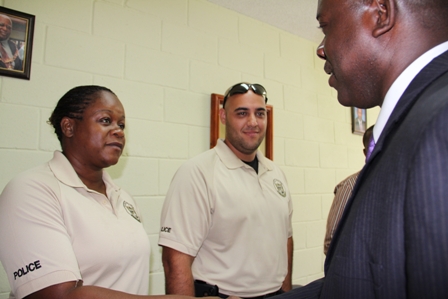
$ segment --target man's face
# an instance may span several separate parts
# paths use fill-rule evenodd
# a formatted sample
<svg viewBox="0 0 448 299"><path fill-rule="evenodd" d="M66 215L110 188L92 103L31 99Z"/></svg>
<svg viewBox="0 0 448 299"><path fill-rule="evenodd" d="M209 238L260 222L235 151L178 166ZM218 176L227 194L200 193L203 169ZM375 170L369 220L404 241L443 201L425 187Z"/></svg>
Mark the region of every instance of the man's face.
<svg viewBox="0 0 448 299"><path fill-rule="evenodd" d="M10 19L4 16L0 15L0 41L2 41L8 39L11 33L12 28L12 24Z"/></svg>
<svg viewBox="0 0 448 299"><path fill-rule="evenodd" d="M376 69L376 55L372 48L372 42L374 42L369 26L371 22L368 18L367 10L368 6L358 2L363 2L360 0L351 1L345 0L318 0L317 19L322 30L325 36L317 51L317 55L326 61L324 68L325 72L330 75L329 81L329 85L338 91L338 101L345 106L354 106L362 108L367 108L379 105L378 101L378 73Z"/></svg>
<svg viewBox="0 0 448 299"><path fill-rule="evenodd" d="M221 121L226 127L226 142L235 154L242 160L248 161L249 156L254 154L266 135L267 114L265 102L263 97L254 93L251 89L243 94L236 94L228 98L224 109L220 109L220 115Z"/></svg>

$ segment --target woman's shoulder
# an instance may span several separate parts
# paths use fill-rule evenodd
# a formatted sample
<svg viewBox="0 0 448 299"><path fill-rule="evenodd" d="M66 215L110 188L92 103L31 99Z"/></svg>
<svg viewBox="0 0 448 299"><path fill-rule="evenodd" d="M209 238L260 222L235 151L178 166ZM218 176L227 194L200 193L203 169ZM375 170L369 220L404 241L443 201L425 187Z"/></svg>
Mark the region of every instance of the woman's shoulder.
<svg viewBox="0 0 448 299"><path fill-rule="evenodd" d="M4 198L13 198L18 201L19 197L26 197L27 194L33 196L33 197L43 193L52 192L58 188L58 182L51 170L47 162L43 164L20 173L13 178L9 182L5 187L3 191L0 196L4 200Z"/></svg>

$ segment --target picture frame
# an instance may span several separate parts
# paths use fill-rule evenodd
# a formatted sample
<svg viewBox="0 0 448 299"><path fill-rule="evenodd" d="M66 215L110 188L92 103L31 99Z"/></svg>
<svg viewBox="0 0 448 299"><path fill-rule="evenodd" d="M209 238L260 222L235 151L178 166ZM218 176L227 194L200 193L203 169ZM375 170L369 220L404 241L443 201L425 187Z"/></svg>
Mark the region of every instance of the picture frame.
<svg viewBox="0 0 448 299"><path fill-rule="evenodd" d="M219 138L225 138L225 127L221 124L219 116L219 111L222 107L224 96L219 94L215 94L211 94L210 129L210 148L215 147ZM261 150L268 159L273 160L273 105L266 105L267 115L267 122L266 135L264 140L261 144L259 149Z"/></svg>
<svg viewBox="0 0 448 299"><path fill-rule="evenodd" d="M351 111L352 129L352 133L355 134L359 135L363 135L365 131L367 128L367 116L366 109L364 109L356 107L351 107Z"/></svg>
<svg viewBox="0 0 448 299"><path fill-rule="evenodd" d="M0 61L0 76L6 76L29 80L31 71L31 62L33 42L35 22L35 16L22 12L6 8L0 6ZM12 24L8 28L8 18L10 19Z"/></svg>

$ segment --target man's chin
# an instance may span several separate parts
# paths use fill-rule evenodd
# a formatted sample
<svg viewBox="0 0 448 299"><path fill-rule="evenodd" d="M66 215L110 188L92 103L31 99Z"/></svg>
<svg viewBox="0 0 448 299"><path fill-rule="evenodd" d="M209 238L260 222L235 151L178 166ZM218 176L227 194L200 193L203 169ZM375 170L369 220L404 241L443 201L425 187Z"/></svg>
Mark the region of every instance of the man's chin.
<svg viewBox="0 0 448 299"><path fill-rule="evenodd" d="M363 108L358 105L359 104L361 103L354 103L351 98L338 91L337 98L338 102L343 106L348 107L352 107Z"/></svg>
<svg viewBox="0 0 448 299"><path fill-rule="evenodd" d="M257 144L248 145L248 144L242 146L244 149L244 153L247 154L251 154L255 153L258 149L261 143L259 143Z"/></svg>

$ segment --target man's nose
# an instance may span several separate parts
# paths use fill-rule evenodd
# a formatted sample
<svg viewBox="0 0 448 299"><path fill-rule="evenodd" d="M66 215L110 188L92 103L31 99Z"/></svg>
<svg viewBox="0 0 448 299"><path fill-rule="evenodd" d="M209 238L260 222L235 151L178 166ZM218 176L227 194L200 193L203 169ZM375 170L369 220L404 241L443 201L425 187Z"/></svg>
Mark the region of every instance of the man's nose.
<svg viewBox="0 0 448 299"><path fill-rule="evenodd" d="M326 60L325 47L325 38L318 47L316 51L317 56L324 60Z"/></svg>
<svg viewBox="0 0 448 299"><path fill-rule="evenodd" d="M258 124L257 119L255 115L254 114L250 114L248 120L248 125L253 126L259 125Z"/></svg>

